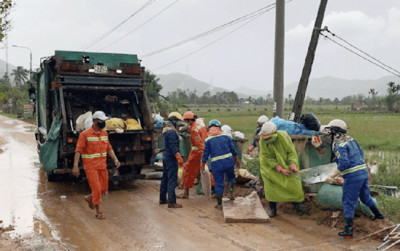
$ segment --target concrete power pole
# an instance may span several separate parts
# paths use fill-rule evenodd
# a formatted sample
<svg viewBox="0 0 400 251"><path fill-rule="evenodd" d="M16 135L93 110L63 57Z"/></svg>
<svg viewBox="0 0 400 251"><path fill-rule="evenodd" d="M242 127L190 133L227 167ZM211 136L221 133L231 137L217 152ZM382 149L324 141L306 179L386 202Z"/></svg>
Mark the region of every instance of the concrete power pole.
<svg viewBox="0 0 400 251"><path fill-rule="evenodd" d="M284 83L284 43L285 21L285 0L276 0L276 16L275 33L274 70L274 88L273 93L274 97L274 109L273 113L281 118L283 117Z"/></svg>
<svg viewBox="0 0 400 251"><path fill-rule="evenodd" d="M300 81L298 87L292 110L292 116L294 113L294 121L298 123L302 112L302 108L304 103L305 95L314 59L319 37L319 35L321 28L327 3L328 0L321 0L311 39L309 45L307 54Z"/></svg>

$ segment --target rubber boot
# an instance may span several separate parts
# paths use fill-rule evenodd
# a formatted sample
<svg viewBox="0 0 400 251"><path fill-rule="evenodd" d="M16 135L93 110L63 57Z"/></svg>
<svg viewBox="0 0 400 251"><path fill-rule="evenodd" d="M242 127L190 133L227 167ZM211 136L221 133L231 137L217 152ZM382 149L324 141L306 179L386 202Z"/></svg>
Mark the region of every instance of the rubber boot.
<svg viewBox="0 0 400 251"><path fill-rule="evenodd" d="M229 198L231 201L235 200L234 195L234 182L229 182L228 185L228 194Z"/></svg>
<svg viewBox="0 0 400 251"><path fill-rule="evenodd" d="M222 208L222 194L220 195L216 195L217 201L217 205L214 207L221 210Z"/></svg>
<svg viewBox="0 0 400 251"><path fill-rule="evenodd" d="M376 204L372 205L371 207L369 207L372 212L373 212L374 216L373 215L372 220L380 219L384 219L384 217L379 210Z"/></svg>
<svg viewBox="0 0 400 251"><path fill-rule="evenodd" d="M270 218L275 217L277 214L277 203L275 202L269 202L269 206L270 210L269 209L268 214Z"/></svg>
<svg viewBox="0 0 400 251"><path fill-rule="evenodd" d="M339 232L338 235L346 238L347 239L352 239L353 237L353 218L345 218L345 225L344 230L343 232Z"/></svg>
<svg viewBox="0 0 400 251"><path fill-rule="evenodd" d="M304 214L304 210L303 203L299 202L294 202L296 203L293 203L297 214L302 215Z"/></svg>

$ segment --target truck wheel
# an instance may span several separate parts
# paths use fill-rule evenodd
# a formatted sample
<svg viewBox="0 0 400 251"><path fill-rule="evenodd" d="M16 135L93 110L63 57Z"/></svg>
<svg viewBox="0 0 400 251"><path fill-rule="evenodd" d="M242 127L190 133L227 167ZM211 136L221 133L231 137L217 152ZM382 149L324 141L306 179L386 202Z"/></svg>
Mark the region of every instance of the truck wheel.
<svg viewBox="0 0 400 251"><path fill-rule="evenodd" d="M49 182L56 182L57 180L57 174L52 173L48 173L47 171L46 175L48 183Z"/></svg>

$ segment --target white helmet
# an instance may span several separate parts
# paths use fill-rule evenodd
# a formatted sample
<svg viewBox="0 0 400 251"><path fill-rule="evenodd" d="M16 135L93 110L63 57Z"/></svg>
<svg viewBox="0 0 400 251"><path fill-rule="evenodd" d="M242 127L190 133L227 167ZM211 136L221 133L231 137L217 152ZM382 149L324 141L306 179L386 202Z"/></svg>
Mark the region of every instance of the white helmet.
<svg viewBox="0 0 400 251"><path fill-rule="evenodd" d="M333 119L335 120L330 121L328 125L326 126L329 127L336 127L341 129L345 131L343 132L346 132L348 128L347 127L346 123L342 120L338 119Z"/></svg>
<svg viewBox="0 0 400 251"><path fill-rule="evenodd" d="M269 121L269 119L266 115L262 115L258 118L257 123L259 127L262 127L263 124Z"/></svg>

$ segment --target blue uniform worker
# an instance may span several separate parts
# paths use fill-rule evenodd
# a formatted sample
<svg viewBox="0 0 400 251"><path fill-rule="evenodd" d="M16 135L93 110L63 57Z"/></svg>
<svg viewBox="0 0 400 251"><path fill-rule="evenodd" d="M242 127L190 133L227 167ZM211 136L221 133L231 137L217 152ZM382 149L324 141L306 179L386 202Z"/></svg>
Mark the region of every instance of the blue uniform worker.
<svg viewBox="0 0 400 251"><path fill-rule="evenodd" d="M359 145L353 138L346 134L347 130L347 124L342 120L336 119L331 121L328 125L333 135L333 145L335 156L335 161L338 166L338 173L340 172L344 179L342 203L344 212L345 222L345 227L343 232L339 232L338 234L347 238L351 238L353 234L353 221L355 209L358 198L367 206L369 207L374 214L374 219L383 219L383 217L374 201L372 199L368 185L368 178L369 180L368 170L363 157L364 155L362 148Z"/></svg>
<svg viewBox="0 0 400 251"><path fill-rule="evenodd" d="M179 137L176 128L179 125L184 123L181 118L180 114L176 113L170 113L167 123L163 130L163 141L164 145L163 160L163 175L161 180L160 189L160 204L164 204L168 203L168 208L180 208L183 206L176 203L176 198L175 189L177 185L177 179L178 165L181 166L183 165L183 160L179 153ZM167 198L167 193L168 195L168 201Z"/></svg>
<svg viewBox="0 0 400 251"><path fill-rule="evenodd" d="M204 153L202 157L202 162L201 171L204 171L204 167L206 162L210 159L215 183L215 191L217 198L217 203L216 208L222 209L222 198L224 190L224 174L226 174L228 179L229 195L230 199L234 200L233 192L235 179L235 175L234 171L235 163L240 166L239 160L231 139L228 135L222 132L220 128L222 124L217 120L214 119L209 122L209 129L208 136L205 141L205 146Z"/></svg>

